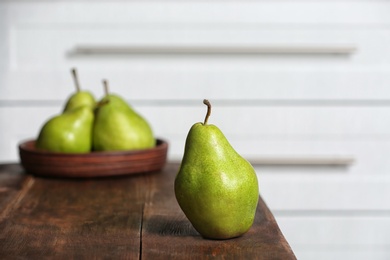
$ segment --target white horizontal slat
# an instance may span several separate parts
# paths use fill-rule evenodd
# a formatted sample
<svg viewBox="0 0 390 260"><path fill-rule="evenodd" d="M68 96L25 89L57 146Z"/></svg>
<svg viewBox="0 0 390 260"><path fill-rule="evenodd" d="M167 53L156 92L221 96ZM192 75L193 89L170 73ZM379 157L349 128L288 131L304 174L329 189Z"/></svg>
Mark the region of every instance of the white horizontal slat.
<svg viewBox="0 0 390 260"><path fill-rule="evenodd" d="M240 139L261 138L257 141L276 140L280 138L285 140L291 136L311 138L318 136L322 138L348 138L366 137L379 138L388 138L390 133L390 124L385 120L390 112L390 107L360 107L356 106L348 107L325 107L287 106L266 107L258 106L214 106L208 123L216 125L230 138ZM197 122L203 122L207 107L200 101L198 106L184 106L180 105L168 106L136 106L135 110L144 116L154 128L157 134L181 135L186 134L192 125ZM14 115L24 117L26 112L32 113L34 110L34 115L29 115L31 120L41 122L50 115L58 113L62 110L63 105L47 106L5 106L0 108L6 120L12 120Z"/></svg>
<svg viewBox="0 0 390 260"><path fill-rule="evenodd" d="M389 259L390 255L390 228L390 216L337 216L317 217L309 216L291 217L279 216L276 212L275 217L283 233L293 250L298 259L308 260L313 259L377 259L381 260Z"/></svg>
<svg viewBox="0 0 390 260"><path fill-rule="evenodd" d="M287 168L289 172L300 173L303 169L306 173L322 171L338 172L342 174L369 174L378 175L388 173L390 169L387 156L390 152L390 130L386 118L390 110L386 107L281 107L239 107L217 106L213 108L209 123L217 125L225 134L228 139L239 153L254 162L269 159L285 160L289 158L300 160L307 158L314 160L319 158L352 159L352 164L347 167L303 167L299 166ZM183 152L186 135L193 124L204 119L206 107L200 103L199 107L187 106L136 106L136 110L144 116L151 124L157 137L163 138L170 142L169 158L176 161L181 159ZM36 137L43 122L53 115L61 111L61 106L43 106L39 107L29 106L8 106L0 107L0 122L3 127L0 142L1 151L0 160L16 160L17 156L15 148L18 142L23 139ZM279 172L286 171L286 167L274 168Z"/></svg>
<svg viewBox="0 0 390 260"><path fill-rule="evenodd" d="M379 140L385 140L389 138L390 130L390 125L386 119L390 112L390 108L386 107L294 107L287 106L273 107L249 106L217 106L212 108L212 113L207 123L217 125L230 139L241 140L253 139L260 142L269 141L289 141L289 137L299 138L303 141L307 141L311 138L315 141L324 141L324 138L337 141L349 141L353 138L382 138ZM200 101L198 106L138 106L134 108L147 119L153 127L157 135L185 136L192 125L197 122L203 122L206 111L206 107ZM25 107L21 106L13 107L0 107L2 119L6 125L10 125L14 118L24 118L28 112L28 120L41 123L51 115L58 113L62 110L62 106Z"/></svg>
<svg viewBox="0 0 390 260"><path fill-rule="evenodd" d="M382 101L389 103L390 95L388 88L390 80L390 72L386 70L357 69L349 71L344 69L308 70L268 69L264 70L250 69L246 70L230 68L212 68L208 71L201 68L181 68L168 66L164 69L158 68L113 71L104 69L91 71L85 66L78 66L81 85L83 89L89 90L99 97L103 95L102 79L105 78L109 80L112 92L120 93L130 101L145 100L156 101L194 101L206 98L218 100L235 100L260 102L267 101L281 100L294 101L308 100L310 104L321 104L317 101L331 101L324 104L344 104L344 101L365 105L365 102L375 105L377 100L380 106ZM73 64L61 71L37 71L31 72L21 71L8 73L1 79L0 100L62 100L75 89L70 74L70 68L77 64Z"/></svg>
<svg viewBox="0 0 390 260"><path fill-rule="evenodd" d="M314 160L317 158L334 158L342 160L346 158L350 158L354 161L346 166L325 164L319 165L276 165L255 165L259 170L260 174L264 172L271 173L304 174L316 176L317 173L325 173L343 175L358 175L362 174L366 175L375 175L388 174L390 171L387 156L390 152L390 144L388 138L378 139L370 137L364 136L348 139L348 137L324 137L291 136L286 139L282 137L260 137L262 136L244 139L234 138L229 138L235 149L251 162L255 162L259 159L264 161L268 158L296 158L296 160L301 160L301 158L311 158ZM180 159L183 152L184 142L182 145L179 141L171 142L171 157ZM173 140L181 140L179 139L170 139Z"/></svg>
<svg viewBox="0 0 390 260"><path fill-rule="evenodd" d="M390 246L390 216L363 216L341 217L336 216L320 217L312 217L308 216L304 217L280 217L276 214L276 218L284 234L297 245L325 245L329 246L338 244L347 246L358 246L364 244L375 246Z"/></svg>
<svg viewBox="0 0 390 260"><path fill-rule="evenodd" d="M294 252L298 259L303 260L310 260L314 259L319 260L330 260L328 259L342 260L346 259L361 260L373 259L378 260L388 260L390 257L390 250L386 247L376 247L361 245L350 248L346 248L342 246L328 247L315 247L311 246L307 247L294 247Z"/></svg>
<svg viewBox="0 0 390 260"><path fill-rule="evenodd" d="M357 25L366 24L373 25L390 23L388 15L389 5L386 1L357 1L352 4L348 1L296 1L292 2L280 1L238 1L222 2L218 1L202 2L187 1L183 2L167 1L140 2L136 1L85 1L81 2L58 1L49 5L45 2L29 3L18 1L14 4L8 3L9 10L15 22L20 23L43 23L47 22L64 23L81 23L104 24L109 22L114 23L131 23L135 24L140 22L155 23L196 23L201 24L220 23L271 23L284 24L288 23L299 24L338 24Z"/></svg>
<svg viewBox="0 0 390 260"><path fill-rule="evenodd" d="M284 106L272 107L250 106L218 106L213 107L208 123L217 125L224 133L232 138L240 138L265 135L273 136L307 135L334 135L338 136L350 134L351 135L362 135L367 134L386 135L390 134L390 124L385 119L390 112L390 108L386 107L341 107L316 107ZM145 107L138 107L137 110L139 111L155 125L157 131L165 133L178 134L187 133L191 125L197 122L202 122L206 113L206 106L199 101L199 106Z"/></svg>
<svg viewBox="0 0 390 260"><path fill-rule="evenodd" d="M359 213L361 211L373 211L375 215L377 211L381 211L385 210L390 218L390 205L385 198L390 198L390 174L385 174L381 175L368 173L364 175L354 175L347 172L343 173L336 170L319 168L316 173L316 169L312 168L313 174L291 172L283 173L273 173L271 170L265 171L260 167L256 167L259 179L260 192L272 211L292 211L292 215L301 213L304 215L314 211L325 212L344 211L355 211Z"/></svg>
<svg viewBox="0 0 390 260"><path fill-rule="evenodd" d="M162 28L149 28L141 25L137 28L109 26L105 28L91 28L80 25L77 29L71 26L58 26L52 24L47 28L42 28L37 25L24 26L20 25L11 26L7 35L10 39L11 63L13 68L36 70L49 69L53 66L59 68L67 65L71 62L75 63L87 64L91 67L101 66L107 64L131 67L137 65L159 64L159 60L169 64L192 62L210 66L216 64L224 68L227 60L231 64L244 62L250 67L263 65L276 66L297 65L310 68L312 64L319 66L330 65L344 66L359 65L388 64L389 50L388 43L390 39L389 30L385 28L375 30L359 29L289 28L283 29L261 28L249 28L245 26L227 26L222 30L211 25L207 28L199 28L192 26L180 29L169 26Z"/></svg>

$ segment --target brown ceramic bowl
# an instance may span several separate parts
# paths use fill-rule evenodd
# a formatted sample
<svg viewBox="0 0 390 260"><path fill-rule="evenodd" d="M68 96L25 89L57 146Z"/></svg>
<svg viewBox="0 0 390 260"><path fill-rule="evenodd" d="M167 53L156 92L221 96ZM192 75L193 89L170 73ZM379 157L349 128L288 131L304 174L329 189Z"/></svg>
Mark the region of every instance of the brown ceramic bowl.
<svg viewBox="0 0 390 260"><path fill-rule="evenodd" d="M71 154L51 152L35 149L35 140L31 140L24 142L19 145L19 152L21 163L26 172L40 176L61 177L69 177L80 178L113 176L135 174L146 173L160 170L164 167L167 158L168 144L165 140L157 139L155 148L142 150L124 151L100 152L93 152L85 154Z"/></svg>

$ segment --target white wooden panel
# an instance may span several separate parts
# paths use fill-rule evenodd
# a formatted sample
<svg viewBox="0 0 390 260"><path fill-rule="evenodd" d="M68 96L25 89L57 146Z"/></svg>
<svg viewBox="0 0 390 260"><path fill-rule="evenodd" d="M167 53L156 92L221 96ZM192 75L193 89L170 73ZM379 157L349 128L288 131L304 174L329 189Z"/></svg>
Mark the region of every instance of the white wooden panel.
<svg viewBox="0 0 390 260"><path fill-rule="evenodd" d="M270 208L273 212L282 211L292 211L292 215L296 214L309 215L314 212L314 217L316 211L323 212L329 215L351 211L355 211L358 215L360 211L371 210L373 215L382 213L379 211L386 211L390 216L390 204L386 198L390 198L390 177L386 174L380 175L376 174L356 175L318 168L317 172L312 168L312 174L294 172L281 174L261 171L261 167L256 167L259 179L260 192Z"/></svg>
<svg viewBox="0 0 390 260"><path fill-rule="evenodd" d="M304 141L298 136L292 136L287 140L280 138L282 140L262 140L258 141L253 138L244 139L228 138L238 152L251 161L256 162L257 159L276 158L297 158L298 161L301 158L353 158L354 162L350 165L345 167L341 166L324 165L310 166L289 165L285 166L262 166L259 171L261 172L282 173L292 173L297 174L302 173L315 176L317 173L342 174L362 174L375 175L388 174L390 170L387 154L390 153L389 140L379 140L371 139L357 140L361 138L343 141L340 139L315 140L315 137L310 140ZM184 144L180 145L180 142L172 142L172 158L181 158L181 156ZM176 151L181 152L176 155Z"/></svg>
<svg viewBox="0 0 390 260"><path fill-rule="evenodd" d="M9 4L9 9L13 16L13 20L18 23L40 23L45 22L68 23L89 23L97 25L108 23L128 23L135 24L141 21L149 23L175 23L179 25L183 23L196 23L206 25L212 23L222 24L227 23L265 24L269 23L280 24L293 24L302 26L302 24L313 24L336 25L342 24L351 25L381 25L390 23L390 19L388 15L389 5L386 1L355 1L352 5L350 1L303 1L290 2L282 1L231 1L227 2L215 1L204 2L188 1L183 2L169 1L149 1L145 2L133 1L87 1L79 2L59 1L48 5L46 1L39 3L29 3L18 1L14 4Z"/></svg>
<svg viewBox="0 0 390 260"><path fill-rule="evenodd" d="M389 41L388 30L382 29L373 31L361 30L322 30L318 28L308 29L291 28L276 30L269 28L262 28L248 29L243 26L228 26L223 30L211 26L207 28L199 28L191 26L181 29L177 29L170 26L155 29L140 25L136 28L124 28L113 26L106 28L91 28L81 25L77 29L71 26L51 26L43 28L37 25L24 26L18 25L10 29L14 52L13 63L22 69L36 69L49 65L56 65L59 61L64 62L71 59L82 62L91 58L95 62L100 59L106 62L114 62L118 60L128 60L129 65L141 62L157 60L169 61L175 58L182 61L184 56L185 60L191 62L202 60L207 64L214 61L221 56L227 56L231 59L231 63L245 61L251 66L269 65L276 66L283 62L283 65L304 65L311 62L320 65L328 65L363 64L369 62L387 62L389 47L385 44ZM330 50L338 48L346 51L343 55L325 55L334 53ZM138 47L141 52L137 55L136 51L128 53L126 48ZM262 52L256 49L261 47L270 49L271 53ZM192 52L191 49L202 48L206 51ZM234 59L228 55L240 56ZM162 49L170 46L170 51ZM176 47L179 52L174 57ZM295 56L293 48L298 48ZM222 53L218 48L226 50ZM104 51L105 46L110 48ZM179 50L186 47L190 49ZM82 51L77 50L82 47Z"/></svg>
<svg viewBox="0 0 390 260"><path fill-rule="evenodd" d="M390 246L390 216L359 216L359 215L347 217L348 216L323 216L313 217L309 216L291 217L285 217L275 214L280 227L281 227L285 236L293 240L296 245L323 245L330 246L334 245L357 246L365 244L373 246ZM299 231L298 227L302 227Z"/></svg>
<svg viewBox="0 0 390 260"><path fill-rule="evenodd" d="M47 107L42 108L20 107L0 107L0 124L1 128L0 145L0 162L8 162L19 161L18 150L17 146L22 141L27 139L36 138L40 128L47 119L53 115L59 112L59 108Z"/></svg>
<svg viewBox="0 0 390 260"><path fill-rule="evenodd" d="M348 259L355 260L365 260L369 259L382 260L388 260L390 257L390 252L388 247L378 247L366 246L363 245L354 247L350 248L347 248L340 246L320 248L311 246L305 247L294 247L294 252L298 259L303 260L310 260L314 259L319 260L327 260L331 259L338 260L344 260Z"/></svg>
<svg viewBox="0 0 390 260"><path fill-rule="evenodd" d="M180 68L180 62L174 66L151 65L147 70L143 67L132 69L124 67L116 71L109 69L91 69L86 65L75 64L57 71L20 71L8 72L1 80L4 84L0 89L0 97L4 100L61 100L75 89L70 74L70 68L74 65L79 68L80 80L83 88L91 91L99 98L104 93L101 81L104 77L109 80L112 91L123 95L130 101L150 101L157 105L168 105L180 102L184 103L188 101L192 104L204 98L233 101L237 100L247 103L252 101L261 104L269 105L292 101L292 104L299 104L321 105L389 105L390 95L388 89L390 82L390 70L354 69L350 70L331 68L325 70L307 69L244 69L246 64L241 64L242 68L220 68L214 67L209 69L191 66L191 68L184 66Z"/></svg>
<svg viewBox="0 0 390 260"><path fill-rule="evenodd" d="M287 141L290 136L304 137L308 139L317 137L330 139L334 138L339 139L345 138L345 141L355 138L361 138L368 137L384 139L389 137L390 125L386 119L390 113L390 109L386 107L298 107L293 106L277 107L245 106L217 106L212 108L212 113L208 123L216 125L230 138L243 139L253 139L258 141L277 140ZM199 106L169 106L159 107L144 105L146 106L137 105L134 110L145 116L155 129L157 134L185 135L194 123L203 121L206 111L206 106L199 100ZM35 111L36 115L28 115L34 117L36 121L42 122L43 115L48 115L48 108L52 114L62 110L62 105L54 106L44 106L38 107L1 107L2 111L6 110L10 113L3 112L5 116L10 115L9 120L19 116L24 117L23 113Z"/></svg>
<svg viewBox="0 0 390 260"><path fill-rule="evenodd" d="M370 134L385 135L390 133L390 123L384 122L384 118L390 113L390 109L386 107L303 107L286 106L274 107L248 106L238 107L228 106L214 107L208 123L217 125L226 133L230 135L248 136L249 135L282 135L287 136L296 134L303 135L345 135ZM205 106L201 104L199 107L189 108L186 112L182 107L183 115L190 114L196 115L200 113L205 113ZM169 108L161 109L161 113L169 113ZM203 121L202 117L196 121Z"/></svg>
<svg viewBox="0 0 390 260"><path fill-rule="evenodd" d="M386 119L390 113L390 107L356 107L278 106L273 107L249 106L214 106L208 123L216 125L230 138L245 140L252 139L256 141L289 141L290 137L299 138L303 141L323 141L327 140L342 141L364 141L364 138L383 141L389 138L390 124ZM165 106L135 105L135 109L147 119L155 129L157 134L186 135L191 126L197 122L203 122L207 107L199 99L199 105L195 106ZM1 107L2 111L10 111L4 116L11 115L6 119L11 121L14 117L23 116L27 112L36 114L29 116L40 122L48 112L55 113L62 110L62 105L47 105L43 102L42 107L32 106L21 107L17 106Z"/></svg>
<svg viewBox="0 0 390 260"><path fill-rule="evenodd" d="M275 214L278 223L282 231L296 255L298 259L390 259L389 243L390 239L390 216L328 216L323 217L319 216L315 217L310 216L294 217L279 216Z"/></svg>

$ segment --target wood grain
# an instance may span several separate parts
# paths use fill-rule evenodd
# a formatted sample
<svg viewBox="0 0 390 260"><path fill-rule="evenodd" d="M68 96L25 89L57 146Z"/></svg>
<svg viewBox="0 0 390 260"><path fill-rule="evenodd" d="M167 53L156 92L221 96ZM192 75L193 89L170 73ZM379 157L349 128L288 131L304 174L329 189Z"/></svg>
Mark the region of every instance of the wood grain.
<svg viewBox="0 0 390 260"><path fill-rule="evenodd" d="M144 198L144 180L139 177L130 177L107 179L81 180L34 178L33 186L12 211L8 213L8 217L0 222L0 259L5 259L11 256L15 256L32 259L53 258L69 259L74 258L117 258L138 259L140 246L140 231Z"/></svg>
<svg viewBox="0 0 390 260"><path fill-rule="evenodd" d="M103 258L124 259L208 259L212 258L229 259L295 259L294 255L279 229L272 215L260 197L255 222L249 232L238 238L227 240L208 240L201 237L195 230L180 209L174 196L173 183L178 168L178 164L168 164L162 171L143 175L135 175L118 177L79 179L44 178L25 174L18 164L0 165L0 187L8 187L0 198L0 259L16 258L21 259L99 259Z"/></svg>
<svg viewBox="0 0 390 260"><path fill-rule="evenodd" d="M11 209L17 202L19 200L23 197L23 193L29 188L28 182L29 183L31 179L29 177L22 174L23 169L17 164L10 165L0 165L0 220L6 217L7 214Z"/></svg>

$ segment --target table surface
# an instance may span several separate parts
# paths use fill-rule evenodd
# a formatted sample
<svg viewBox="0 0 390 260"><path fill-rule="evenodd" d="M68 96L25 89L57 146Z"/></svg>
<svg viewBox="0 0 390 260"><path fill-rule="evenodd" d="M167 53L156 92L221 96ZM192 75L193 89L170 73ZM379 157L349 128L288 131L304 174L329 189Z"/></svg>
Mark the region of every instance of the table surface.
<svg viewBox="0 0 390 260"><path fill-rule="evenodd" d="M279 229L274 217L260 196L254 224L248 232L240 237L227 240L210 240L202 238L191 225L179 207L174 196L173 183L179 164L167 164L162 171L148 174L106 178L84 179L39 178L25 173L20 164L0 164L0 259L17 258L33 259L50 258L58 259L81 258L149 259L208 259L212 258L235 259L296 259L290 247Z"/></svg>

